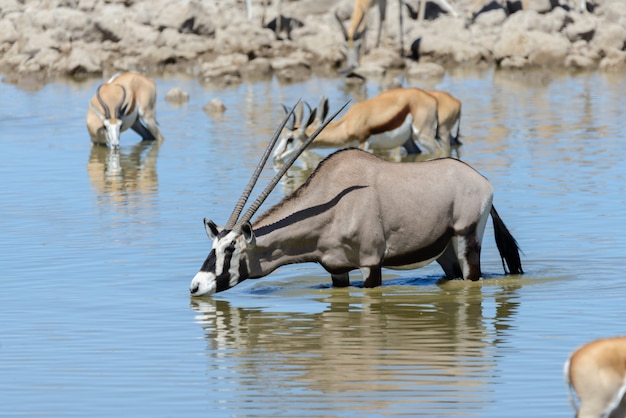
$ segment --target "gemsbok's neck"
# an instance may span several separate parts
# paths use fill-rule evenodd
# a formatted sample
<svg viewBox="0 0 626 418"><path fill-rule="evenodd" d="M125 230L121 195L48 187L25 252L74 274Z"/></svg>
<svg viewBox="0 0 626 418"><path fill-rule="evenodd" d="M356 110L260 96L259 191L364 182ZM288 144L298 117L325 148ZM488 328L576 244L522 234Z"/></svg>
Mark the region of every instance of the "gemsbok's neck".
<svg viewBox="0 0 626 418"><path fill-rule="evenodd" d="M253 254L249 257L248 264L249 273L251 278L266 276L283 265L316 261L320 255L317 246L317 240L310 232L323 227L323 221L315 216L308 217L305 213L296 213L276 222L262 226L253 226L256 238L256 243Z"/></svg>

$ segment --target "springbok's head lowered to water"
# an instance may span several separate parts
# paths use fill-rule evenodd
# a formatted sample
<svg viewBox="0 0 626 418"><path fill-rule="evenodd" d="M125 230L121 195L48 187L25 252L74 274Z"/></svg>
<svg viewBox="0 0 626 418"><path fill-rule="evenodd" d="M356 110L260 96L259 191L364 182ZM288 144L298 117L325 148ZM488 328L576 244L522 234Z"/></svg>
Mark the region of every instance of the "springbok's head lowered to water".
<svg viewBox="0 0 626 418"><path fill-rule="evenodd" d="M122 125L122 120L126 112L126 107L125 103L127 94L125 88L118 84L104 84L98 87L96 94L96 98L102 109L98 109L92 105L92 109L101 121L107 145L113 148L118 148L120 143L120 136ZM113 107L113 113L110 111Z"/></svg>
<svg viewBox="0 0 626 418"><path fill-rule="evenodd" d="M192 296L207 295L226 290L250 277L250 266L255 263L254 254L256 241L250 220L293 163L326 125L340 112L346 107L347 103L315 131L289 159L251 205L240 219L238 219L280 135L298 104L288 112L285 118L271 140L229 219L223 228L218 226L212 221L205 219L204 223L207 234L213 241L212 248L200 270L194 277L190 285L190 292Z"/></svg>
<svg viewBox="0 0 626 418"><path fill-rule="evenodd" d="M347 30L337 13L335 13L335 17L339 24L344 37L346 52L346 61L347 67L344 72L349 72L359 67L360 59L364 51L364 42L366 34L366 26L364 25L364 21L366 10L361 10L361 15L355 26L354 24Z"/></svg>
<svg viewBox="0 0 626 418"><path fill-rule="evenodd" d="M299 104L295 108L293 116L289 118L288 122L283 130L279 141L275 148L273 155L274 162L285 161L293 156L297 152L307 139L307 132L323 124L328 112L328 101L326 97L322 96L319 109L311 109L309 105L305 103L309 111L309 115L307 121L303 121L304 111L303 105ZM290 111L283 106L286 114Z"/></svg>

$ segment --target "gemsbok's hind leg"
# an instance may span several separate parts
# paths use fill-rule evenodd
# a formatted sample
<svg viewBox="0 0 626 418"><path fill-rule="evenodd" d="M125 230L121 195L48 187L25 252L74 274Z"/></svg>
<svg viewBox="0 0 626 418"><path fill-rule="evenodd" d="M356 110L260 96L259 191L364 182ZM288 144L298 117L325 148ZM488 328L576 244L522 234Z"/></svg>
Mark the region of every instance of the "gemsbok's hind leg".
<svg viewBox="0 0 626 418"><path fill-rule="evenodd" d="M481 276L480 259L481 246L474 237L459 237L458 243L459 242L463 241L463 244L458 246L458 253L459 263L465 280L470 280L474 281L479 280Z"/></svg>
<svg viewBox="0 0 626 418"><path fill-rule="evenodd" d="M474 224L464 227L460 227L456 235L452 236L451 243L457 256L462 273L463 279L475 281L480 279L481 275L480 257L482 240L486 224L492 204L491 197L484 202L482 207L480 216Z"/></svg>

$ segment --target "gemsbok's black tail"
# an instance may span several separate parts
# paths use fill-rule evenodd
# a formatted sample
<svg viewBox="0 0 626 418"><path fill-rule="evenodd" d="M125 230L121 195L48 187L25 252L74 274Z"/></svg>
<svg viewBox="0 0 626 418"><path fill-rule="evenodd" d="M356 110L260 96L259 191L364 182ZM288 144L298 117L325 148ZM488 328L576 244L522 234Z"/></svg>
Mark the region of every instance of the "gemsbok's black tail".
<svg viewBox="0 0 626 418"><path fill-rule="evenodd" d="M505 274L524 274L522 267L519 252L519 247L516 241L498 214L493 204L490 212L492 219L495 239L497 247L501 257Z"/></svg>

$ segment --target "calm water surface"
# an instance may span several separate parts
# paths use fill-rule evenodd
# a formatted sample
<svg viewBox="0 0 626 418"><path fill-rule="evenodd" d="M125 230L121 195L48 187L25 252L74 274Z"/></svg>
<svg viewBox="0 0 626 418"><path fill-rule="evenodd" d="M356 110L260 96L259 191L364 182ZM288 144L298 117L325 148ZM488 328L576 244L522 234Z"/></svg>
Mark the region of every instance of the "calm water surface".
<svg viewBox="0 0 626 418"><path fill-rule="evenodd" d="M376 82L352 91L337 80L315 79L288 87L273 81L220 89L200 85L196 80L159 79L158 118L166 140L160 147L141 143L133 132L124 133L119 155L90 145L84 121L87 104L98 83L50 84L35 92L0 83L0 142L3 151L0 163L0 274L0 416L301 417L401 416L572 417L562 376L562 362L575 347L593 338L625 333L626 297L623 263L626 252L626 146L626 120L623 108L626 85L622 76L510 75L486 72L452 74L432 86L450 91L463 101L461 158L485 174L495 186L495 205L522 247L526 274L522 279L504 277L489 224L485 234L482 282L436 284L441 272L437 265L406 272L385 271L385 286L375 289L356 287L332 290L326 273L316 265L290 266L211 298L190 299L187 286L209 252L210 244L201 225L205 215L223 225L265 144L282 115L281 105L302 97L315 104L324 93L334 110L347 99L359 100L380 92ZM164 101L165 92L176 85L191 93L191 102L178 107ZM292 189L299 174L297 168L269 199L266 208ZM216 96L229 108L221 118L209 115L201 108ZM266 181L273 173L271 166L262 173Z"/></svg>

